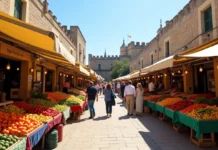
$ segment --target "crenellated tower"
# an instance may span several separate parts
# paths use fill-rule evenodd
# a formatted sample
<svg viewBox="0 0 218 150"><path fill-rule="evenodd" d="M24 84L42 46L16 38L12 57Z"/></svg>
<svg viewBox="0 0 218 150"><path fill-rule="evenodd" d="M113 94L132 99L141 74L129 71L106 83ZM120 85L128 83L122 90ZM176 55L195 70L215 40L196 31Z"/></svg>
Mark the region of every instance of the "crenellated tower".
<svg viewBox="0 0 218 150"><path fill-rule="evenodd" d="M125 44L125 40L123 38L123 43L120 48L120 56L128 56L128 50L126 45Z"/></svg>

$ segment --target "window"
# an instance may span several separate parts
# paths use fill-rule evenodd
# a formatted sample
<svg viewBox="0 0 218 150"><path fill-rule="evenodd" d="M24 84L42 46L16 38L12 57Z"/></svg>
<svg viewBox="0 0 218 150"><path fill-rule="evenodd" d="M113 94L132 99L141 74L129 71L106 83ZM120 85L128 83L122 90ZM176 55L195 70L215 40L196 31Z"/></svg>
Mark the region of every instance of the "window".
<svg viewBox="0 0 218 150"><path fill-rule="evenodd" d="M154 62L153 54L150 55L151 64L155 63Z"/></svg>
<svg viewBox="0 0 218 150"><path fill-rule="evenodd" d="M71 50L71 55L73 55L73 50Z"/></svg>
<svg viewBox="0 0 218 150"><path fill-rule="evenodd" d="M212 16L212 8L211 7L207 8L204 12L204 24L205 32L207 32L213 29Z"/></svg>
<svg viewBox="0 0 218 150"><path fill-rule="evenodd" d="M166 42L165 43L165 57L169 57L170 53L170 48L169 41L168 41Z"/></svg>
<svg viewBox="0 0 218 150"><path fill-rule="evenodd" d="M22 3L23 5L22 0L15 0L14 11L14 17L19 19L22 20Z"/></svg>
<svg viewBox="0 0 218 150"><path fill-rule="evenodd" d="M98 64L98 70L101 70L101 64Z"/></svg>

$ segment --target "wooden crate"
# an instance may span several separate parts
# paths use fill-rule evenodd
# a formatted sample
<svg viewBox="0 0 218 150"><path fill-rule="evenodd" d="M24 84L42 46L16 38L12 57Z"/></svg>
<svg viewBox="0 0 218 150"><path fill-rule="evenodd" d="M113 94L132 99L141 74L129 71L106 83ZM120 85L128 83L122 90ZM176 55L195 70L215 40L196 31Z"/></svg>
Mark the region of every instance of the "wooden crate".
<svg viewBox="0 0 218 150"><path fill-rule="evenodd" d="M195 132L192 128L191 130L191 134L190 139L193 143L199 147L212 147L216 146L216 143L214 137L214 133L202 133L200 138L199 140L195 138L196 133Z"/></svg>

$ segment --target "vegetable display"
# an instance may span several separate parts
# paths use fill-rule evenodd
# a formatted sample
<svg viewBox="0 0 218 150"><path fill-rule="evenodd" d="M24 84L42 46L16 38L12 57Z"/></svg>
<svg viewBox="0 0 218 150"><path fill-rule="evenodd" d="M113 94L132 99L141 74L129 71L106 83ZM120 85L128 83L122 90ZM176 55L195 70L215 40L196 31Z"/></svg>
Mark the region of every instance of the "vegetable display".
<svg viewBox="0 0 218 150"><path fill-rule="evenodd" d="M175 111L179 111L183 109L192 105L193 105L193 102L185 100L181 101L180 101L176 103L171 105L167 105L166 107Z"/></svg>
<svg viewBox="0 0 218 150"><path fill-rule="evenodd" d="M65 105L60 105L58 104L53 107L53 109L57 110L55 111L64 112L67 108L67 106Z"/></svg>
<svg viewBox="0 0 218 150"><path fill-rule="evenodd" d="M182 101L182 99L180 98L169 98L165 99L162 101L156 103L163 106L172 105L180 101Z"/></svg>
<svg viewBox="0 0 218 150"><path fill-rule="evenodd" d="M30 118L38 121L44 123L50 120L52 120L52 117L50 116L45 116L41 114L40 115L36 114L28 114L26 115Z"/></svg>
<svg viewBox="0 0 218 150"><path fill-rule="evenodd" d="M36 106L37 105L42 106L47 108L54 107L57 103L42 99L31 99L27 102L30 104L34 106Z"/></svg>
<svg viewBox="0 0 218 150"><path fill-rule="evenodd" d="M25 112L23 109L18 107L14 105L6 105L8 106L4 106L0 108L0 112L11 113L20 114L24 114Z"/></svg>
<svg viewBox="0 0 218 150"><path fill-rule="evenodd" d="M214 106L208 106L204 108L200 108L190 111L192 112L187 113L187 115L196 119L201 120L214 120L218 119L218 107Z"/></svg>
<svg viewBox="0 0 218 150"><path fill-rule="evenodd" d="M18 141L18 137L16 136L8 135L4 134L0 134L0 150L5 150L11 146Z"/></svg>
<svg viewBox="0 0 218 150"><path fill-rule="evenodd" d="M180 111L183 113L188 113L196 109L200 108L204 108L208 106L207 104L195 104L193 105L188 107Z"/></svg>
<svg viewBox="0 0 218 150"><path fill-rule="evenodd" d="M21 108L26 111L30 111L32 109L32 105L29 104L25 102L15 102L12 104L20 108Z"/></svg>
<svg viewBox="0 0 218 150"><path fill-rule="evenodd" d="M9 113L0 112L0 133L4 134L19 135L25 135L31 132L35 129L41 125L41 122L37 121L36 120L31 118L26 115L19 114Z"/></svg>

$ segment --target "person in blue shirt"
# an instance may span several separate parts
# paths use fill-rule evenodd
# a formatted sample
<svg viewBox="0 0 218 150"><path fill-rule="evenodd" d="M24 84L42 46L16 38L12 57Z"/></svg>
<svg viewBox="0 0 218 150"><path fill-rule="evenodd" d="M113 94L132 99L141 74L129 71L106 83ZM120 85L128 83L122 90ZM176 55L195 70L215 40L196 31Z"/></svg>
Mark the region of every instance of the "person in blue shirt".
<svg viewBox="0 0 218 150"><path fill-rule="evenodd" d="M111 96L114 95L114 92L113 92L111 83L108 83L106 86L105 90L104 88L104 94L105 98L104 101L105 99L106 109L106 113L108 117L111 117L112 111L112 101Z"/></svg>
<svg viewBox="0 0 218 150"><path fill-rule="evenodd" d="M95 113L94 104L95 100L98 101L98 96L97 89L93 86L93 82L89 82L89 87L87 88L86 95L86 100L88 100L88 104L90 112L90 116L89 119L91 119L95 117Z"/></svg>

